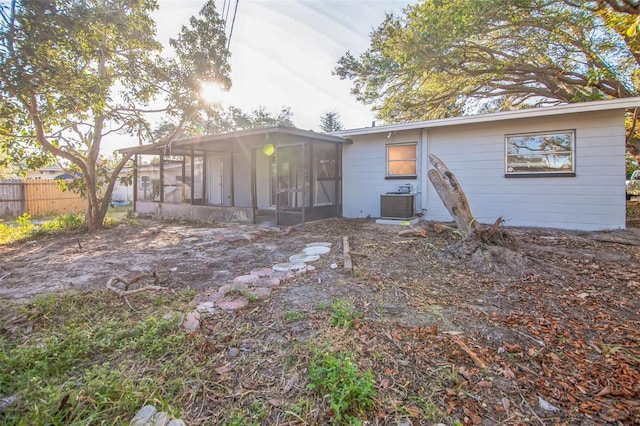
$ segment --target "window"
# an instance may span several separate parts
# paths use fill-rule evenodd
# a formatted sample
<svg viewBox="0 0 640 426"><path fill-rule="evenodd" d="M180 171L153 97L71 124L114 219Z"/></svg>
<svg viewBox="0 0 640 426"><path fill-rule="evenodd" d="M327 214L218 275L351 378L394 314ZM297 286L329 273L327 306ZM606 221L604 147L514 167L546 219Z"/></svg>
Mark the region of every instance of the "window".
<svg viewBox="0 0 640 426"><path fill-rule="evenodd" d="M402 177L400 178L411 177L415 177L417 174L417 143L412 143L410 144L399 144L387 145L387 178Z"/></svg>
<svg viewBox="0 0 640 426"><path fill-rule="evenodd" d="M506 147L505 176L575 176L575 130L570 130L553 132L507 135L505 139Z"/></svg>

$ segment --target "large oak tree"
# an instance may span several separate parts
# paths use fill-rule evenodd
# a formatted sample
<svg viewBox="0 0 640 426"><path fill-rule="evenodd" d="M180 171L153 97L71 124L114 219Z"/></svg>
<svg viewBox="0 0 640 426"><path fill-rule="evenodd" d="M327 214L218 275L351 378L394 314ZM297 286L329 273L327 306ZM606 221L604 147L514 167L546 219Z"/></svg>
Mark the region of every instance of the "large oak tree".
<svg viewBox="0 0 640 426"><path fill-rule="evenodd" d="M117 132L137 139L140 144L155 142L150 123L150 114L162 113L175 122L174 135L190 122L199 119L199 113L208 106L198 98L201 82L214 81L224 87L230 87L227 43L222 20L216 11L213 0L204 4L199 17L192 17L189 23L171 43L174 53L171 57L161 57L162 47L155 38L156 30L151 14L158 7L155 0L15 0L0 7L0 150L13 162L21 161L32 167L54 158L60 160L80 177L80 190L87 199L86 226L90 229L102 226L114 185L121 170L134 153L130 151L110 164L99 153L105 137Z"/></svg>
<svg viewBox="0 0 640 426"><path fill-rule="evenodd" d="M380 118L389 122L438 118L487 110L500 110L540 105L637 96L640 88L640 73L639 36L632 29L637 22L638 4L631 0L596 0L579 2L572 0L427 0L407 7L400 16L389 15L371 35L371 46L358 57L348 52L339 60L335 73L342 78L353 80L353 92L360 101L373 106Z"/></svg>

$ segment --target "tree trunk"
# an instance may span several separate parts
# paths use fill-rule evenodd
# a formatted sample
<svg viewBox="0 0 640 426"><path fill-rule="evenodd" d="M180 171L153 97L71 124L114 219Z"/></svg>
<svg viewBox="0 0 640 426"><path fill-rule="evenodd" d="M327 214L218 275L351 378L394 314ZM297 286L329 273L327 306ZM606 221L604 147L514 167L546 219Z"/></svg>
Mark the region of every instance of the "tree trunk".
<svg viewBox="0 0 640 426"><path fill-rule="evenodd" d="M429 178L447 209L453 218L463 238L443 250L440 254L446 259L452 259L461 260L474 269L486 272L510 273L521 274L526 270L528 263L527 257L515 251L516 245L514 239L501 229L503 220L501 216L490 226L481 225L473 216L465 194L455 176L439 158L432 154L428 157L434 168L428 171Z"/></svg>
<svg viewBox="0 0 640 426"><path fill-rule="evenodd" d="M429 161L435 167L428 172L428 176L445 206L453 218L461 232L466 235L478 228L478 223L473 216L465 194L459 184L455 176L439 158L432 154L429 154Z"/></svg>

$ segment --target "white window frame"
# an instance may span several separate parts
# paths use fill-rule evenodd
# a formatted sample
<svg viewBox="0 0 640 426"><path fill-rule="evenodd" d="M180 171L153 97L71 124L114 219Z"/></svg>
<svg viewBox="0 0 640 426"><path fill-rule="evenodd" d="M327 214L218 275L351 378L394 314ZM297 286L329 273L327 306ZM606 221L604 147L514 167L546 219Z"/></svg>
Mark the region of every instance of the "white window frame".
<svg viewBox="0 0 640 426"><path fill-rule="evenodd" d="M505 165L504 169L505 177L544 177L567 176L571 177L576 175L576 166L575 162L576 154L576 129L566 129L560 130L511 134L505 135L505 143L504 147ZM570 169L565 168L540 170L533 169L516 171L510 165L509 158L517 156L538 155L542 154L547 155L553 155L553 151L533 151L530 153L509 154L509 148L515 138L545 137L553 135L564 135L569 136L571 144L571 150L562 152L563 156L567 151L570 155Z"/></svg>
<svg viewBox="0 0 640 426"><path fill-rule="evenodd" d="M386 144L385 148L386 150L386 179L399 179L416 178L418 171L418 151L417 142L410 142L406 143L400 143ZM389 149L392 147L397 147L399 146L413 146L415 149L415 157L399 160L389 160ZM390 164L395 161L413 161L415 165L415 173L411 174L390 174Z"/></svg>

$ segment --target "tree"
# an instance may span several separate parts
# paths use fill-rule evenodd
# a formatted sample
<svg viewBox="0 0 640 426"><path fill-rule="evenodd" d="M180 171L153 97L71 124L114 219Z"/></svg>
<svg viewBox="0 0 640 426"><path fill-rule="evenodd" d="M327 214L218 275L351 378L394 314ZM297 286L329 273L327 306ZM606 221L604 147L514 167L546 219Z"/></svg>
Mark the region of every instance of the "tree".
<svg viewBox="0 0 640 426"><path fill-rule="evenodd" d="M199 17L192 17L188 26L183 26L177 38L170 40L176 54L171 58L161 58L161 46L155 39L155 24L150 15L157 7L156 0L13 0L9 6L0 7L0 148L14 163L25 161L30 168L55 159L66 161L81 178L75 186L88 200L85 224L90 231L102 225L118 174L136 151L131 151L111 163L99 153L104 138L117 132L138 139L139 144L155 142L149 122L151 114L163 113L175 121L175 134L196 118L206 105L199 100L198 92L202 81L216 81L223 86L230 87L228 57L223 23L216 11L212 0L204 4Z"/></svg>
<svg viewBox="0 0 640 426"><path fill-rule="evenodd" d="M320 119L320 130L324 132L333 132L338 131L343 129L343 125L340 120L340 116L338 112L332 111L324 114Z"/></svg>
<svg viewBox="0 0 640 426"><path fill-rule="evenodd" d="M283 106L280 111L274 113L267 111L265 107L261 106L253 110L249 113L245 113L241 108L233 106L223 108L219 106L214 106L206 111L206 115L194 120L186 126L183 126L180 136L182 137L199 136L205 134L218 134L232 131L281 125L291 127L295 127L292 118L293 114L290 107ZM157 139L165 138L170 134L174 133L176 129L176 123L164 122L154 132Z"/></svg>
<svg viewBox="0 0 640 426"><path fill-rule="evenodd" d="M373 106L380 118L392 122L407 120L430 119L475 112L488 106L495 110L500 110L590 100L636 96L639 92L638 38L626 34L631 15L617 10L614 6L637 6L634 1L614 0L599 0L580 2L569 0L426 0L407 7L399 17L388 15L385 20L372 34L370 48L357 58L348 51L339 61L335 72L340 78L354 80L352 91L360 101Z"/></svg>

